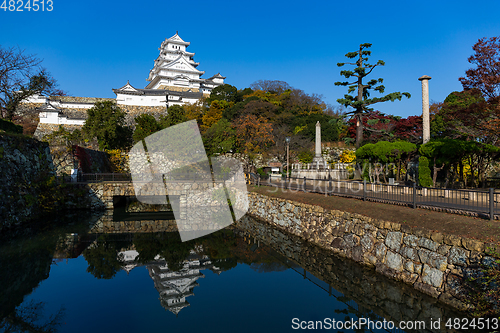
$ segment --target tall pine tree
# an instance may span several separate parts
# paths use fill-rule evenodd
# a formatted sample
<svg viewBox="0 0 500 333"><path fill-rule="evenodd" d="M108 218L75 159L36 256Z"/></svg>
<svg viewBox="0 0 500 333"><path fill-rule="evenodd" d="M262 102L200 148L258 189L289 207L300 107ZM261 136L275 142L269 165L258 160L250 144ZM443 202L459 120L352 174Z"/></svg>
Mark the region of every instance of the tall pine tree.
<svg viewBox="0 0 500 333"><path fill-rule="evenodd" d="M394 92L381 97L369 98L371 89L383 94L386 88L382 85L383 78L373 79L364 84L363 79L369 75L375 67L385 65L384 61L380 60L374 65L368 63L368 58L372 52L367 50L373 44L365 43L359 45L359 50L354 52L348 52L345 56L350 59L358 59L354 62L338 63L337 66L341 67L347 64L355 66L354 70L343 70L339 73L347 79L353 77L357 78L351 82L347 81L341 82L335 82L335 86L348 86L348 93L342 98L337 100L340 104L354 108L353 114L356 120L356 147L359 147L363 140L363 113L374 110L368 107L371 105L380 102L401 100L402 96L409 98L412 96L407 92ZM357 90L357 96L348 95Z"/></svg>

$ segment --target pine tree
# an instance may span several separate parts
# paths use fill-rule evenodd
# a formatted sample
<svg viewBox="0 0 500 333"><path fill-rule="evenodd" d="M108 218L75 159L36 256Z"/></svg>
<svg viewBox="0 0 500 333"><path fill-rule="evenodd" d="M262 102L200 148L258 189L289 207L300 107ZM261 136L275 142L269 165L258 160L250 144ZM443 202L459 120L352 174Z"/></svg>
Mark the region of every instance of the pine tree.
<svg viewBox="0 0 500 333"><path fill-rule="evenodd" d="M363 124L362 120L364 112L373 111L373 109L368 107L373 104L381 102L390 101L401 100L402 96L409 98L412 96L407 92L394 92L381 97L370 98L370 90L374 90L380 93L384 93L385 89L382 78L376 79L372 79L363 85L363 79L369 75L375 67L385 65L384 61L380 60L374 65L368 63L368 58L371 54L371 51L365 50L373 44L365 43L359 45L359 50L354 52L348 52L345 56L350 59L358 59L353 63L338 63L337 66L341 67L347 64L356 66L353 71L349 70L343 70L339 73L347 79L353 77L358 78L352 82L347 81L341 82L335 82L335 86L348 86L348 94L344 95L344 98L337 100L340 104L354 108L353 114L356 120L356 147L358 148L363 140ZM357 96L348 95L357 90Z"/></svg>

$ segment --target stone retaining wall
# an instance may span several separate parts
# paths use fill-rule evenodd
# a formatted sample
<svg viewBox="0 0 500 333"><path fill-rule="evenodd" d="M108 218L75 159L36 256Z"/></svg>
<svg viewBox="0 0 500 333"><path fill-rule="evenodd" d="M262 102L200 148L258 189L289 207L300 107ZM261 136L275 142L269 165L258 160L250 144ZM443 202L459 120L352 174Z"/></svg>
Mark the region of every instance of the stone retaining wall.
<svg viewBox="0 0 500 333"><path fill-rule="evenodd" d="M0 231L4 228L16 226L29 220L41 212L40 203L41 197L47 194L51 187L53 177L55 176L48 144L30 138L19 136L12 136L4 134L0 134Z"/></svg>
<svg viewBox="0 0 500 333"><path fill-rule="evenodd" d="M250 205L249 214L308 241L365 265L373 267L380 273L393 279L402 281L425 293L461 310L466 309L464 281L468 277L477 273L480 264L492 265L495 259L484 252L494 244L486 244L480 241L407 226L397 223L374 219L365 216L334 210L328 210L318 206L309 205L278 198L274 198L255 193L249 193Z"/></svg>

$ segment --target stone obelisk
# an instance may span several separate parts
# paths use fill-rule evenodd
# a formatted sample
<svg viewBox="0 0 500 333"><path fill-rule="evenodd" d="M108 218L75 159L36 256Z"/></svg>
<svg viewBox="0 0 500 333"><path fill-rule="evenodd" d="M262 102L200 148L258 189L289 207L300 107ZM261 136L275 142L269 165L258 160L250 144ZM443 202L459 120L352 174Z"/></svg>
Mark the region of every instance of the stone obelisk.
<svg viewBox="0 0 500 333"><path fill-rule="evenodd" d="M315 155L313 159L313 165L315 168L319 165L323 166L324 164L324 160L321 153L321 126L319 120L316 124L316 128L315 147Z"/></svg>
<svg viewBox="0 0 500 333"><path fill-rule="evenodd" d="M432 77L425 75L418 79L422 84L422 109L423 131L423 144L427 143L430 139L430 127L429 104L429 91L428 82Z"/></svg>

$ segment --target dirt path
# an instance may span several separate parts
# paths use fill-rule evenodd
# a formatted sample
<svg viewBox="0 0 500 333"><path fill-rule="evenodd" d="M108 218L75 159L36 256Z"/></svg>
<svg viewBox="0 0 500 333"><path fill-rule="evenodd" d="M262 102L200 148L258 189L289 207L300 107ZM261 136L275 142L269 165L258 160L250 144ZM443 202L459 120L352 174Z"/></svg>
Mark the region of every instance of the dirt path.
<svg viewBox="0 0 500 333"><path fill-rule="evenodd" d="M284 192L280 189L278 190L263 186L259 188L255 186L248 186L249 191L255 192L274 197L278 197L303 203L318 205L327 209L337 210L355 213L378 219L405 224L414 227L421 227L430 230L465 237L477 239L489 243L495 243L500 245L500 221L496 220L492 221L484 219L433 211L419 208L413 209L408 207L374 202L364 201L358 199L335 196L327 196L314 193L292 192Z"/></svg>

